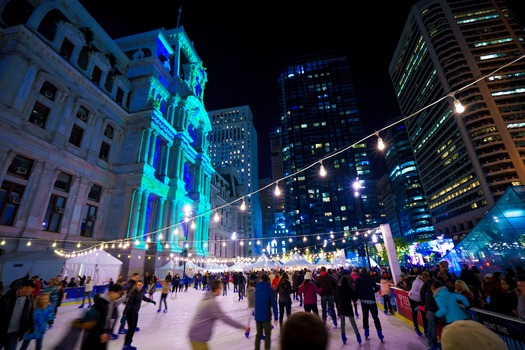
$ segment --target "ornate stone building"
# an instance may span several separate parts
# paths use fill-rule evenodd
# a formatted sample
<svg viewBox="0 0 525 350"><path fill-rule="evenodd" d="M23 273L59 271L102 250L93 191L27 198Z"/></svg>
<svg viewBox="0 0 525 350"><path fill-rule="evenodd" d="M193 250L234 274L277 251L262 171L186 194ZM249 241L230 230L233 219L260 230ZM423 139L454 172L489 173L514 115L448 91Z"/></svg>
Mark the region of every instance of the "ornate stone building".
<svg viewBox="0 0 525 350"><path fill-rule="evenodd" d="M214 172L207 151L209 144L206 138L212 127L202 99L208 76L202 62L182 27L169 30L161 29L112 40L77 1L5 1L0 9L0 121L0 235L5 243L1 248L4 253L55 246L66 254L77 254L102 242L117 246L112 253L122 253L125 274L152 268L157 257L180 253L186 247L197 257L208 256L208 234L212 209L210 205L210 183Z"/></svg>

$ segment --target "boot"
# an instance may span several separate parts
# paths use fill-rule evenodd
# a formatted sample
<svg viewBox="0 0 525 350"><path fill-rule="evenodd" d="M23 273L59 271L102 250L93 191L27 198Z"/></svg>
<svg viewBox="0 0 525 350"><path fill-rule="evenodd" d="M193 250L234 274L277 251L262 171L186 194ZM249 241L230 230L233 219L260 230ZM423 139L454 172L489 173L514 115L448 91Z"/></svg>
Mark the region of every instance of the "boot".
<svg viewBox="0 0 525 350"><path fill-rule="evenodd" d="M384 338L384 337L382 333L382 330L377 330L378 338L379 338L382 343Z"/></svg>
<svg viewBox="0 0 525 350"><path fill-rule="evenodd" d="M341 336L343 344L346 344L347 340L346 334L345 333L341 333Z"/></svg>
<svg viewBox="0 0 525 350"><path fill-rule="evenodd" d="M368 340L369 336L369 329L364 329L365 339Z"/></svg>
<svg viewBox="0 0 525 350"><path fill-rule="evenodd" d="M419 337L422 337L422 334L420 330L419 331L419 327L416 327L414 328L416 333Z"/></svg>
<svg viewBox="0 0 525 350"><path fill-rule="evenodd" d="M84 308L84 304L83 304L78 307L80 309Z"/></svg>
<svg viewBox="0 0 525 350"><path fill-rule="evenodd" d="M359 334L357 334L356 337L358 344L361 344L362 342L361 335Z"/></svg>

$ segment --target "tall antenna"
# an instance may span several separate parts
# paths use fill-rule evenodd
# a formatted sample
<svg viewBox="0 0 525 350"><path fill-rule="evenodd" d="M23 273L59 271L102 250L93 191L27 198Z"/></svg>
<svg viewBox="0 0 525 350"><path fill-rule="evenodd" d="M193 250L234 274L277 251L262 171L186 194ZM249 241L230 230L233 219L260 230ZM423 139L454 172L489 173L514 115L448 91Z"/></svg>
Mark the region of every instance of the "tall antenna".
<svg viewBox="0 0 525 350"><path fill-rule="evenodd" d="M182 5L180 5L178 12L177 26L175 27L177 28L179 27L181 12L182 14Z"/></svg>

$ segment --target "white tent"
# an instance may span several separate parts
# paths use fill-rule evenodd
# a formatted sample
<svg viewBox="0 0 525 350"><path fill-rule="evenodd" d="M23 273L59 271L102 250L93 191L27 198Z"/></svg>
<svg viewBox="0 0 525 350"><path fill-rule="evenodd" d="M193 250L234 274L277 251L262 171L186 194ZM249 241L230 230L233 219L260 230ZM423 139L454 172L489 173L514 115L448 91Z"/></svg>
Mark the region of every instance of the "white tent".
<svg viewBox="0 0 525 350"><path fill-rule="evenodd" d="M5 286L9 286L11 282L24 276L28 273L31 276L37 275L47 281L51 278L55 277L61 273L65 265L66 259L58 255L52 250L46 250L44 251L21 251L5 255L0 257L0 278L4 283Z"/></svg>
<svg viewBox="0 0 525 350"><path fill-rule="evenodd" d="M246 264L244 262L238 261L236 263L228 268L228 270L233 271L243 271L246 267L245 268Z"/></svg>
<svg viewBox="0 0 525 350"><path fill-rule="evenodd" d="M123 262L103 250L97 250L92 252L74 257L67 260L63 272L63 276L75 277L82 275L91 276L95 285L100 285L107 284L112 277L115 282L120 274Z"/></svg>
<svg viewBox="0 0 525 350"><path fill-rule="evenodd" d="M332 264L323 258L320 258L316 264L315 265L316 267L320 267L324 266L328 268L332 268Z"/></svg>
<svg viewBox="0 0 525 350"><path fill-rule="evenodd" d="M283 266L276 263L270 259L264 254L262 254L255 262L249 265L245 266L246 269L271 269L281 266Z"/></svg>
<svg viewBox="0 0 525 350"><path fill-rule="evenodd" d="M291 258L286 262L282 265L285 267L294 267L299 268L310 267L314 265L308 261L299 254L300 253L295 252Z"/></svg>
<svg viewBox="0 0 525 350"><path fill-rule="evenodd" d="M168 263L163 266L159 267L155 269L155 274L161 281L165 279L165 278L168 274L168 272L171 272L172 276L174 276L174 270L179 266L172 260L171 259Z"/></svg>

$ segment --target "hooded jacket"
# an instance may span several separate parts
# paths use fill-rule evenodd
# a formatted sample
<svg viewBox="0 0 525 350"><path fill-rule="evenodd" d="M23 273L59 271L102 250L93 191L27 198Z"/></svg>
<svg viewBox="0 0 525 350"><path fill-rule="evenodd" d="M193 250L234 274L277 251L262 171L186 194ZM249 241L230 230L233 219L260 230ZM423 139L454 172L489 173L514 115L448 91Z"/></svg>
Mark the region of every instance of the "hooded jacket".
<svg viewBox="0 0 525 350"><path fill-rule="evenodd" d="M320 287L322 287L323 291L323 296L335 296L337 289L337 281L333 276L329 275L327 271L322 271L321 270L320 275L317 279L317 282Z"/></svg>
<svg viewBox="0 0 525 350"><path fill-rule="evenodd" d="M466 297L460 294L456 293L451 293L446 286L443 286L438 289L434 297L437 305L438 309L435 313L436 317L445 319L446 324L449 324L455 321L469 319L467 315L465 310L461 308L458 304L458 302L462 304L467 308L471 306L470 305Z"/></svg>
<svg viewBox="0 0 525 350"><path fill-rule="evenodd" d="M193 319L189 331L189 336L190 340L198 342L207 342L210 340L213 330L214 325L216 320L221 320L230 325L236 328L244 328L244 326L227 315L221 310L216 300L216 295L209 291L205 295L201 302Z"/></svg>
<svg viewBox="0 0 525 350"><path fill-rule="evenodd" d="M258 322L266 322L271 321L272 311L274 315L274 320L278 320L278 310L274 292L269 283L264 281L261 281L256 284L255 297L255 320Z"/></svg>

